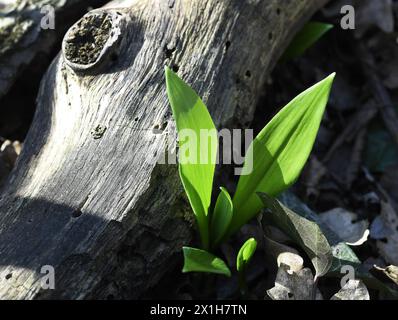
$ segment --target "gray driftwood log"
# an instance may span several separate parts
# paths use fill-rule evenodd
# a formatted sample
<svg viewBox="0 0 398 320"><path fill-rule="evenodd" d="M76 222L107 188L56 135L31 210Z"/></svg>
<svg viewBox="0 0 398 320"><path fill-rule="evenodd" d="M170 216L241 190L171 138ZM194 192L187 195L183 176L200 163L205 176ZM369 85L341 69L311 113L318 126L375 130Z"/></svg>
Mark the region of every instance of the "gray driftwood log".
<svg viewBox="0 0 398 320"><path fill-rule="evenodd" d="M165 64L170 65L203 96L218 127L246 127L252 119L256 104L271 69L294 34L325 0L222 0L125 0L111 3L103 9L92 12L72 28L65 37L62 52L53 62L43 80L38 98L38 108L22 154L0 198L0 299L66 298L73 299L108 298L138 298L159 281L164 274L178 263L182 245L189 243L192 237L192 217L184 197L175 165L155 164L165 149L168 135L175 143L175 132L165 91L163 68ZM42 290L40 270L45 264L55 267L55 290ZM91 31L96 47L82 41ZM99 28L89 29L95 23Z"/></svg>
<svg viewBox="0 0 398 320"><path fill-rule="evenodd" d="M4 1L0 1L0 98L6 94L17 78L25 69L33 64L37 64L37 59L49 55L57 42L62 36L68 27L77 19L86 12L89 6L97 7L106 3L106 0L26 0L8 0ZM55 29L45 29L41 27L41 22L47 23L46 14L51 11L46 10L48 4L54 9L56 17L55 22Z"/></svg>

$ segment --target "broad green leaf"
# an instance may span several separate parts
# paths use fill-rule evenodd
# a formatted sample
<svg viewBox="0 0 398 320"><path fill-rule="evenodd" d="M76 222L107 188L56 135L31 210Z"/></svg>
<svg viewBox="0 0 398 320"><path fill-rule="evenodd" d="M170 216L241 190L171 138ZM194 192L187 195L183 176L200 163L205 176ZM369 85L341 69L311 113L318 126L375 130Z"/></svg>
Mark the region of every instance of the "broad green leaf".
<svg viewBox="0 0 398 320"><path fill-rule="evenodd" d="M250 238L243 244L238 253L237 258L236 264L237 266L237 271L240 272L244 271L244 270L249 263L255 252L257 247L257 242L254 238Z"/></svg>
<svg viewBox="0 0 398 320"><path fill-rule="evenodd" d="M193 89L192 89L171 70L166 66L165 71L168 96L179 135L179 145L180 149L179 158L179 171L182 182L190 203L197 219L203 247L208 249L209 241L208 210L210 206L214 173L218 147L217 132L211 117L205 105Z"/></svg>
<svg viewBox="0 0 398 320"><path fill-rule="evenodd" d="M267 208L269 208L271 212L263 217L268 218L275 225L283 231L305 251L311 260L316 272L316 278L325 275L331 268L333 260L333 254L332 249L327 239L320 228L317 223L302 216L294 212L275 199L264 193L258 193Z"/></svg>
<svg viewBox="0 0 398 320"><path fill-rule="evenodd" d="M239 180L236 192L233 198L234 212L228 235L230 235L236 231L259 212L263 205L255 192L263 192L275 196L289 187L296 181L310 154L324 113L335 74L331 74L330 76L306 90L295 98L274 117L257 136L249 147L246 156L242 174Z"/></svg>
<svg viewBox="0 0 398 320"><path fill-rule="evenodd" d="M210 273L221 274L230 277L231 273L229 269L223 260L204 250L188 247L183 247L184 261L184 266L182 272L186 273L189 272L205 272Z"/></svg>
<svg viewBox="0 0 398 320"><path fill-rule="evenodd" d="M225 188L221 187L221 190L217 199L214 211L212 216L211 223L210 233L213 247L216 247L225 234L228 228L232 218L233 210L233 206L231 198L228 192Z"/></svg>
<svg viewBox="0 0 398 320"><path fill-rule="evenodd" d="M317 22L309 22L302 28L292 41L289 46L286 50L281 59L284 61L292 59L302 55L302 54L314 44L326 33L333 28L333 25L325 23Z"/></svg>

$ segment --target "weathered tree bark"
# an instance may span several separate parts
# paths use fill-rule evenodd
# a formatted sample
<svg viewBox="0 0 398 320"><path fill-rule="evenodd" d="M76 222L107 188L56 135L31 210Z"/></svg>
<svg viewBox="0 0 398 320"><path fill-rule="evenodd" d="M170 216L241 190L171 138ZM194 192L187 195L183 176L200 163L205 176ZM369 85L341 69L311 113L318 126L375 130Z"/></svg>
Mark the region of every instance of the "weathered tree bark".
<svg viewBox="0 0 398 320"><path fill-rule="evenodd" d="M182 244L189 244L192 234L192 216L183 195L175 165L155 164L165 150L168 135L175 143L175 131L165 91L163 68L165 64L172 66L204 98L218 127L245 127L250 123L258 99L271 69L295 32L327 0L268 0L208 0L125 0L111 3L101 11L95 11L71 29L64 40L63 53L54 61L43 80L38 99L38 109L23 151L0 199L0 297L15 299L60 298L82 299L87 298L137 298L159 281L166 271L177 264ZM76 36L80 28L85 30L104 11L112 22L111 31L102 23L103 33L98 39L100 46L107 47L106 53L76 51ZM55 269L55 290L41 289L42 265L52 265ZM109 39L108 46L101 41L104 37Z"/></svg>
<svg viewBox="0 0 398 320"><path fill-rule="evenodd" d="M84 13L89 6L97 7L108 2L104 0L41 0L37 1L21 0L10 1L0 2L0 98L7 93L7 92L24 69L30 66L38 56L45 56L50 54L58 40L75 20ZM41 27L41 22L48 22L46 16L50 11L45 10L49 4L54 10L55 14L55 29L45 29Z"/></svg>

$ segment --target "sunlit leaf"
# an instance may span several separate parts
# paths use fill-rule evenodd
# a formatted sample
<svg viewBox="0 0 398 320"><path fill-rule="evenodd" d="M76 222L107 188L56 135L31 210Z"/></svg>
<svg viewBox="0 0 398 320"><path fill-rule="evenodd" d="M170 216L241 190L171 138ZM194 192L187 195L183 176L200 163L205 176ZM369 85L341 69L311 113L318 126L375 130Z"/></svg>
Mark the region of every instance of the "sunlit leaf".
<svg viewBox="0 0 398 320"><path fill-rule="evenodd" d="M237 270L240 272L244 271L244 270L249 263L255 252L257 247L257 242L254 238L250 238L243 244L238 253L237 258L236 264L237 266Z"/></svg>
<svg viewBox="0 0 398 320"><path fill-rule="evenodd" d="M243 171L238 183L237 189L233 199L234 211L233 218L229 231L229 235L236 231L259 212L263 205L255 192L263 192L275 196L289 187L296 181L310 154L324 113L335 74L331 74L330 76L306 90L295 98L280 111L265 127L254 140L248 149L245 160Z"/></svg>
<svg viewBox="0 0 398 320"><path fill-rule="evenodd" d="M295 58L302 55L305 51L315 44L323 35L333 28L333 25L325 23L317 22L309 22L302 28L292 41L289 46L286 50L281 59L285 61Z"/></svg>
<svg viewBox="0 0 398 320"><path fill-rule="evenodd" d="M188 247L183 247L184 261L184 266L182 272L186 273L189 272L202 272L220 274L229 277L231 276L231 272L223 260L208 252L200 249Z"/></svg>
<svg viewBox="0 0 398 320"><path fill-rule="evenodd" d="M227 190L222 187L216 202L215 208L213 214L211 221L211 225L210 232L212 240L213 247L217 246L219 242L225 234L228 228L232 218L233 210L233 206L231 198Z"/></svg>
<svg viewBox="0 0 398 320"><path fill-rule="evenodd" d="M171 105L174 118L176 122L179 138L180 153L179 156L179 171L182 182L192 208L196 216L202 241L203 247L207 249L209 245L208 222L208 210L210 206L214 173L218 147L217 132L211 117L205 105L193 89L192 89L171 70L166 66L165 71L168 97ZM188 154L181 154L181 150L185 150Z"/></svg>

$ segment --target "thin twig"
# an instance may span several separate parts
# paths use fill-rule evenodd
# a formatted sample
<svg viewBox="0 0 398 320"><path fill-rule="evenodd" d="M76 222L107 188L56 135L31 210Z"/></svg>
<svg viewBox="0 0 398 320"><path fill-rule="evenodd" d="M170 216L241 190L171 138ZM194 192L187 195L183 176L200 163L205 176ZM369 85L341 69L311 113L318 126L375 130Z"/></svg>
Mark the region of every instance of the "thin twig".
<svg viewBox="0 0 398 320"><path fill-rule="evenodd" d="M394 104L388 91L383 85L377 73L377 69L375 66L374 58L367 48L362 44L358 44L358 54L361 60L363 70L369 82L372 91L375 97L380 103L378 104L381 115L386 127L392 136L398 146L398 117L393 107Z"/></svg>
<svg viewBox="0 0 398 320"><path fill-rule="evenodd" d="M367 130L365 126L361 131L357 134L354 146L351 154L350 161L347 168L346 173L346 185L348 191L357 176L357 175L359 171L362 160L362 156L365 145L365 141Z"/></svg>
<svg viewBox="0 0 398 320"><path fill-rule="evenodd" d="M359 111L357 111L355 115L350 120L348 125L338 137L333 144L325 156L321 161L325 163L328 162L336 151L344 142L348 141L352 141L355 137L362 129L367 127L371 120L376 116L378 112L378 108L375 107L375 103L373 100L369 100Z"/></svg>

